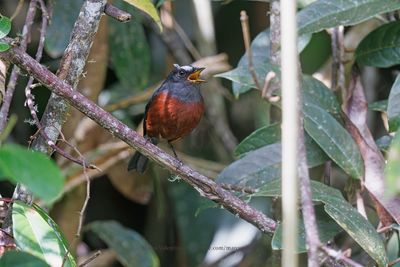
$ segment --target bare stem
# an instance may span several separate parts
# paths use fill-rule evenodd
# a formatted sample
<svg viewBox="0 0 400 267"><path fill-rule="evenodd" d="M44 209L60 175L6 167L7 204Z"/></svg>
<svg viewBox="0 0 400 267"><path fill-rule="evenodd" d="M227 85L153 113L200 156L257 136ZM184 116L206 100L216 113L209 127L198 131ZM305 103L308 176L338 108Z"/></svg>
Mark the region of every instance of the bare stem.
<svg viewBox="0 0 400 267"><path fill-rule="evenodd" d="M246 11L242 10L240 13L240 19L242 28L243 36L244 43L248 59L248 66L250 74L251 74L255 84L258 90L262 91L262 88L257 78L253 63L252 48L251 50L250 32L249 28L248 17Z"/></svg>
<svg viewBox="0 0 400 267"><path fill-rule="evenodd" d="M106 4L104 9L104 13L109 16L119 21L124 23L130 21L131 19L131 14L116 7L111 4Z"/></svg>
<svg viewBox="0 0 400 267"><path fill-rule="evenodd" d="M19 73L19 69L16 65L12 69L7 88L0 111L0 134L4 130L7 120L11 103L14 93ZM34 19L36 12L36 6L37 2L36 0L32 0L29 5L24 26L22 32L22 38L20 44L20 48L25 51L30 40L30 35L31 29Z"/></svg>
<svg viewBox="0 0 400 267"><path fill-rule="evenodd" d="M320 249L330 257L337 261L340 261L348 265L355 267L360 267L364 266L360 264L347 257L342 253L326 246L321 246Z"/></svg>

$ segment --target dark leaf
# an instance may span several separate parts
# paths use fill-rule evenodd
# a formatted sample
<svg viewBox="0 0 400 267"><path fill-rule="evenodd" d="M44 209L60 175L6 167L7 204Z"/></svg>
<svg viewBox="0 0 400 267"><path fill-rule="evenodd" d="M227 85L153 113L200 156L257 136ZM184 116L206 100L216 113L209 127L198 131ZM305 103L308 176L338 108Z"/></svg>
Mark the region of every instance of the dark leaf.
<svg viewBox="0 0 400 267"><path fill-rule="evenodd" d="M245 138L235 149L235 155L238 156L248 152L262 147L271 144L275 143L280 141L281 137L281 128L280 124L275 123L258 129Z"/></svg>
<svg viewBox="0 0 400 267"><path fill-rule="evenodd" d="M49 267L51 266L41 259L23 251L19 251L13 250L15 251L10 251L4 254L0 259L0 266L3 267Z"/></svg>
<svg viewBox="0 0 400 267"><path fill-rule="evenodd" d="M302 78L302 100L304 105L312 104L317 106L323 109L340 121L341 108L339 103L334 93L321 82L311 76L303 75Z"/></svg>
<svg viewBox="0 0 400 267"><path fill-rule="evenodd" d="M16 145L7 144L2 146L0 149L0 173L14 183L21 183L27 186L34 195L42 199L47 203L52 203L60 196L64 183L63 175L57 165L48 157L41 153L26 149Z"/></svg>
<svg viewBox="0 0 400 267"><path fill-rule="evenodd" d="M380 150L383 151L387 152L388 151L392 141L393 137L389 135L385 135L376 140L376 143Z"/></svg>
<svg viewBox="0 0 400 267"><path fill-rule="evenodd" d="M275 143L257 149L247 153L244 157L234 162L224 169L219 175L217 179L218 182L227 183L243 186L249 186L254 188L258 188L268 181L280 178L281 176L281 143ZM307 159L309 167L315 167L325 162L326 158L316 145L310 138L306 138ZM307 139L309 143L307 145Z"/></svg>
<svg viewBox="0 0 400 267"><path fill-rule="evenodd" d="M377 0L344 0L340 1L334 0L320 0L312 3L300 11L297 18L299 34L318 32L325 29L336 27L342 25L353 25L366 20L382 13L393 11L400 8L400 0L394 0L387 1Z"/></svg>
<svg viewBox="0 0 400 267"><path fill-rule="evenodd" d="M149 0L123 0L133 6L149 15L156 23L159 28L160 32L162 31L162 24L156 9L152 2Z"/></svg>
<svg viewBox="0 0 400 267"><path fill-rule="evenodd" d="M321 205L315 206L315 210L317 219L317 223L318 231L320 236L320 240L322 243L326 243L338 234L342 229L337 223L328 216ZM299 221L299 225L298 248L297 253L302 253L307 252L305 227L304 225L303 216L301 216ZM272 242L272 248L278 250L282 249L282 224L279 224L274 234Z"/></svg>
<svg viewBox="0 0 400 267"><path fill-rule="evenodd" d="M257 78L262 87L263 86L266 74L271 71L279 72L277 67L272 65L269 60L270 43L269 36L269 30L267 29L256 36L251 45L252 49L253 63L257 77ZM234 95L237 97L241 94L247 92L252 88L256 88L255 83L249 71L248 62L248 57L246 52L240 60L236 68L230 71L220 74L216 75L216 77L220 77L228 79L233 82L232 87ZM306 35L299 36L298 46L298 50L302 51L311 39L311 34Z"/></svg>
<svg viewBox="0 0 400 267"><path fill-rule="evenodd" d="M150 245L139 234L132 230L124 227L117 222L113 221L99 221L91 223L87 226L87 230L91 230L103 240L110 248L116 252L119 262L127 267L133 266L150 267L154 267L159 266L159 259Z"/></svg>
<svg viewBox="0 0 400 267"><path fill-rule="evenodd" d="M377 111L382 112L387 112L388 100L382 100L380 101L379 101L372 103L368 105L369 110Z"/></svg>
<svg viewBox="0 0 400 267"><path fill-rule="evenodd" d="M311 181L312 201L323 202L325 205L325 210L355 241L377 262L379 266L386 266L388 262L385 247L383 240L372 225L355 209L346 201L338 190L316 181ZM281 196L281 180L274 180L263 185L253 196L261 196L274 197Z"/></svg>
<svg viewBox="0 0 400 267"><path fill-rule="evenodd" d="M71 0L67 1L63 0L53 0L53 14L51 22L46 33L45 46L46 51L51 57L55 58L61 56L66 48L69 42L71 33L75 22L78 16L81 7L83 3L83 0Z"/></svg>
<svg viewBox="0 0 400 267"><path fill-rule="evenodd" d="M355 53L355 57L358 63L365 65L379 67L390 67L396 65L400 63L400 21L396 21L384 25L374 30L365 37L360 43L357 48Z"/></svg>
<svg viewBox="0 0 400 267"><path fill-rule="evenodd" d="M146 37L143 28L139 20L133 20L128 23L121 23L112 19L110 22L110 34L109 39L111 63L120 83L127 89L131 91L143 89L147 85L150 72L150 51ZM138 12L127 4L122 5L122 9L132 14L133 18L137 16Z"/></svg>
<svg viewBox="0 0 400 267"><path fill-rule="evenodd" d="M387 111L389 122L389 127L390 131L395 131L399 128L400 124L400 75L398 75L392 87L389 95Z"/></svg>
<svg viewBox="0 0 400 267"><path fill-rule="evenodd" d="M363 175L363 164L360 152L356 144L349 133L327 112L323 109L315 105L306 103L303 107L304 121L304 127L307 132L329 157L353 178L360 179Z"/></svg>

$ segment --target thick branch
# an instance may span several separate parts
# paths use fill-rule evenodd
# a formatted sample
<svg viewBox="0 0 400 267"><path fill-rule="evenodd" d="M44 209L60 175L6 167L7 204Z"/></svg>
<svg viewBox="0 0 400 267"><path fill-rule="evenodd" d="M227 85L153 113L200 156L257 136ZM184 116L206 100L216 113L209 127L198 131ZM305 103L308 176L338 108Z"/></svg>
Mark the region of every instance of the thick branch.
<svg viewBox="0 0 400 267"><path fill-rule="evenodd" d="M98 28L99 22L107 0L86 0L83 5L71 35L71 40L63 55L58 73L58 77L63 79L75 89L78 83L79 78L83 71L93 40ZM33 143L33 148L42 152L51 154L51 151L47 144L49 140L56 144L62 125L65 123L70 107L67 101L52 93L41 120L41 124L44 128L42 129L50 139L46 141L43 136L39 136Z"/></svg>
<svg viewBox="0 0 400 267"><path fill-rule="evenodd" d="M271 233L276 229L277 223L259 211L246 204L245 202L226 191L221 186L210 179L193 170L157 147L148 142L140 135L118 120L81 94L73 89L70 85L60 79L20 49L18 48L13 48L6 52L0 53L0 58L17 65L25 70L53 92L59 96L66 99L70 104L100 125L114 136L120 139L151 159L172 172L178 175L197 190L202 195L217 203L221 204L226 209L259 228L262 232Z"/></svg>

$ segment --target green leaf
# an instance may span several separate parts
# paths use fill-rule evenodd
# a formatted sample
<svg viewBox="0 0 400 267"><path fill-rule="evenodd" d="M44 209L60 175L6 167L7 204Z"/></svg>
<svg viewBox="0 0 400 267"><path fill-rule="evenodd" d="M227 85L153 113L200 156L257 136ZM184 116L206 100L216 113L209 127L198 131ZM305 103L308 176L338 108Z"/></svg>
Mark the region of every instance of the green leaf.
<svg viewBox="0 0 400 267"><path fill-rule="evenodd" d="M235 149L235 155L238 156L267 145L279 142L281 138L281 128L280 124L276 123L258 129L245 138Z"/></svg>
<svg viewBox="0 0 400 267"><path fill-rule="evenodd" d="M368 109L374 111L383 112L387 112L388 102L388 100L380 100L382 101L377 101L372 103L368 105Z"/></svg>
<svg viewBox="0 0 400 267"><path fill-rule="evenodd" d="M63 237L61 232L59 232L54 221L42 210L37 206L32 207L20 202L14 202L12 211L13 233L17 247L47 262L51 266L61 266L65 257L66 260L64 266L69 267L73 267L77 265L67 248L68 245Z"/></svg>
<svg viewBox="0 0 400 267"><path fill-rule="evenodd" d="M9 48L10 50L10 45L6 43L1 43L0 41L0 52L3 52L8 50Z"/></svg>
<svg viewBox="0 0 400 267"><path fill-rule="evenodd" d="M371 66L380 67L390 67L396 65L400 63L400 21L396 21L384 25L374 30L370 33L361 41L356 50L355 55L356 60L360 64Z"/></svg>
<svg viewBox="0 0 400 267"><path fill-rule="evenodd" d="M323 109L328 112L338 120L341 121L341 108L339 103L336 97L332 91L328 88L320 81L312 77L313 76L303 75L302 78L302 89L303 97L302 102L303 100L304 105L312 104L317 106Z"/></svg>
<svg viewBox="0 0 400 267"><path fill-rule="evenodd" d="M47 30L45 42L45 47L46 51L51 57L56 58L62 55L68 44L70 39L70 34L73 30L74 24L78 16L84 0L71 0L67 1L63 0L53 0L53 14L51 22Z"/></svg>
<svg viewBox="0 0 400 267"><path fill-rule="evenodd" d="M315 105L306 103L303 105L304 123L304 127L307 132L329 157L353 178L360 179L363 175L364 170L362 158L358 148L351 136L330 114L323 109Z"/></svg>
<svg viewBox="0 0 400 267"><path fill-rule="evenodd" d="M128 23L122 23L112 20L114 21L110 21L110 33L109 37L110 55L112 66L121 84L132 92L132 89L142 89L147 86L150 72L150 51L143 27L139 21L135 20ZM123 4L121 9L129 11L134 17L139 12L127 4Z"/></svg>
<svg viewBox="0 0 400 267"><path fill-rule="evenodd" d="M320 242L325 243L332 239L340 232L342 231L342 228L333 220L328 216L321 205L317 205L319 206L315 206L315 210L317 219L317 224L318 230L320 237ZM303 253L307 252L305 227L304 225L303 216L301 216L299 220L299 225L298 248L297 253ZM283 229L282 224L279 224L273 236L272 244L272 248L276 250L282 250L282 231Z"/></svg>
<svg viewBox="0 0 400 267"><path fill-rule="evenodd" d="M267 30L260 32L252 42L251 45L252 51L253 63L258 81L263 85L265 78L266 74L271 71L279 72L277 67L271 64L269 57L270 46L269 33L269 28ZM214 77L221 77L233 81L232 89L235 96L238 97L239 95L248 91L252 88L256 88L253 78L249 71L248 62L248 57L246 52L240 60L236 68L230 71L216 75ZM298 51L301 52L309 42L311 38L311 34L307 34L299 37L298 44Z"/></svg>
<svg viewBox="0 0 400 267"><path fill-rule="evenodd" d="M112 221L98 221L92 223L87 226L87 229L91 230L103 240L110 248L116 252L117 258L121 264L128 267L132 266L151 267L159 266L159 260L156 254L150 245L139 234L132 230L121 226L118 222Z"/></svg>
<svg viewBox="0 0 400 267"><path fill-rule="evenodd" d="M388 152L390 146L392 141L393 137L389 135L384 135L376 140L376 143L380 150L383 151Z"/></svg>
<svg viewBox="0 0 400 267"><path fill-rule="evenodd" d="M371 18L379 14L396 10L400 8L400 0L391 0L389 1L375 0L318 0L307 6L298 13L297 18L299 34L318 32L325 29L336 27L342 25L346 26L356 24Z"/></svg>
<svg viewBox="0 0 400 267"><path fill-rule="evenodd" d="M11 29L11 21L8 17L0 15L0 39L8 35Z"/></svg>
<svg viewBox="0 0 400 267"><path fill-rule="evenodd" d="M367 220L343 198L342 194L338 190L316 181L311 180L311 188L313 201L321 202L325 204L324 209L352 238L377 262L379 266L387 266L388 260L383 240L368 220ZM281 197L281 180L274 180L263 185L258 192L251 196Z"/></svg>
<svg viewBox="0 0 400 267"><path fill-rule="evenodd" d="M232 163L221 172L217 178L217 182L229 183L241 186L248 186L256 188L271 180L277 179L281 177L281 143L275 143L257 149L247 153L246 155ZM306 138L306 144L307 162L309 167L314 167L322 164L327 158L314 142L310 138Z"/></svg>
<svg viewBox="0 0 400 267"><path fill-rule="evenodd" d="M393 196L397 195L400 191L400 128L395 134L392 140L388 154L387 163L385 167L385 179L386 187L385 193L389 196Z"/></svg>
<svg viewBox="0 0 400 267"><path fill-rule="evenodd" d="M46 203L51 204L60 196L64 183L63 175L57 165L49 158L43 154L35 151L29 150L17 145L8 144L0 147L0 172L12 182L15 183L21 183L27 186L30 191L37 197L43 199Z"/></svg>
<svg viewBox="0 0 400 267"><path fill-rule="evenodd" d="M399 128L400 124L400 74L399 74L396 79L392 87L389 95L388 102L387 112L389 123L389 128L391 132L395 131Z"/></svg>
<svg viewBox="0 0 400 267"><path fill-rule="evenodd" d="M13 250L14 251L9 251L4 254L0 259L0 267L51 267L46 262L26 252Z"/></svg>
<svg viewBox="0 0 400 267"><path fill-rule="evenodd" d="M150 16L156 23L160 30L161 33L163 29L162 27L162 24L156 9L153 4L150 0L123 0L126 2L144 12Z"/></svg>

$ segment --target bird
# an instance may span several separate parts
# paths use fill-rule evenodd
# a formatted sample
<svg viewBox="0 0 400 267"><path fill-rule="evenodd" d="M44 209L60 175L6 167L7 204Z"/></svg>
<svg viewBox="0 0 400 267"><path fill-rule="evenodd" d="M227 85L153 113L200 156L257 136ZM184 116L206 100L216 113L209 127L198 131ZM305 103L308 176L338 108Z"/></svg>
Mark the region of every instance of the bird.
<svg viewBox="0 0 400 267"><path fill-rule="evenodd" d="M206 81L200 78L201 73L205 68L191 66L191 65L180 66L177 64L173 64L173 69L169 74L161 85L153 94L145 108L143 124L143 134L146 139L157 145L160 138L165 139L168 143L176 159L178 159L176 152L172 143L173 142L189 134L199 123L204 113L205 106L203 98L200 91L200 84ZM140 173L144 173L147 167L148 162L148 158L138 152L136 152L130 160L128 164L128 171L134 170Z"/></svg>

